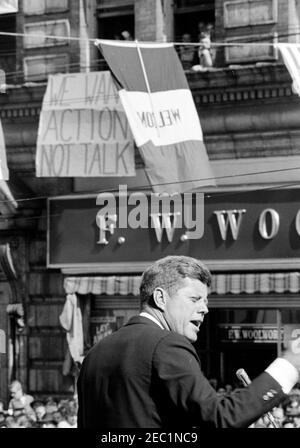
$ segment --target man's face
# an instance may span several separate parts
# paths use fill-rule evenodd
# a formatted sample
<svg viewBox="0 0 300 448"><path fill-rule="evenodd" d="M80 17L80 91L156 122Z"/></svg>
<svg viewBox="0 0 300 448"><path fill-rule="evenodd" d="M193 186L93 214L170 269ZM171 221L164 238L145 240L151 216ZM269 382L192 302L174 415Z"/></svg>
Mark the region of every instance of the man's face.
<svg viewBox="0 0 300 448"><path fill-rule="evenodd" d="M174 331L188 338L191 342L195 342L201 325L204 319L204 315L208 313L207 302L208 304L207 297L208 292L207 285L198 280L186 277L182 279L181 285L177 292L169 296L167 293L166 305L164 311L165 317L172 331Z"/></svg>

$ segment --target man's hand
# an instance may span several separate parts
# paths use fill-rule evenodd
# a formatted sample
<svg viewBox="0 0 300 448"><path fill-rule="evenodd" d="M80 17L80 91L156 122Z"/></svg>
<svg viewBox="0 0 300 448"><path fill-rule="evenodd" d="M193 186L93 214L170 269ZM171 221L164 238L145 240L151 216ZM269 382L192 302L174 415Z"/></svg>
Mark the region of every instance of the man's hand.
<svg viewBox="0 0 300 448"><path fill-rule="evenodd" d="M299 329L295 329L291 332L291 336L289 340L285 342L286 349L283 354L282 357L283 358L290 362L298 371L300 374L300 331Z"/></svg>

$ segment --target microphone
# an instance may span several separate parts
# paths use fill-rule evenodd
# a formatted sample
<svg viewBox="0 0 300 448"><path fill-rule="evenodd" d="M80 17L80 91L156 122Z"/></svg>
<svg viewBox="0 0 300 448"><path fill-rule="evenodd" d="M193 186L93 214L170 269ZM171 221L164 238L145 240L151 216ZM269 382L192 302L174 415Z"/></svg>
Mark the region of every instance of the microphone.
<svg viewBox="0 0 300 448"><path fill-rule="evenodd" d="M248 375L244 369L242 368L241 368L236 371L236 375L241 382L242 382L244 386L248 386L251 382L251 381Z"/></svg>
<svg viewBox="0 0 300 448"><path fill-rule="evenodd" d="M236 371L236 375L238 379L242 382L244 386L248 386L251 382L251 381L248 375L244 369L242 368L241 368ZM272 414L273 413L268 412L264 415L266 415L269 421L274 428L279 428L279 427L274 418Z"/></svg>

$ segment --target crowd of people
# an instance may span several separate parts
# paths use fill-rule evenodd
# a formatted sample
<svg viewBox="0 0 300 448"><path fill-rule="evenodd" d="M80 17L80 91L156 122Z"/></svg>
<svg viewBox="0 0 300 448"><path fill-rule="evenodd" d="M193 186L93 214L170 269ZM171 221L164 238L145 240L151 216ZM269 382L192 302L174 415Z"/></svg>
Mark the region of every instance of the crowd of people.
<svg viewBox="0 0 300 448"><path fill-rule="evenodd" d="M77 428L77 418L78 404L75 398L62 399L58 400L48 396L45 400L37 399L23 392L22 384L18 381L13 381L10 386L10 393L11 397L7 409L5 409L5 401L0 399L0 428ZM271 412L278 427L283 428L300 428L300 383L289 394L284 402L279 406L274 408ZM216 390L219 396L227 396L237 389L236 385L226 384L221 387L216 379L211 379L210 383ZM253 428L272 428L273 426L266 415L250 426Z"/></svg>
<svg viewBox="0 0 300 448"><path fill-rule="evenodd" d="M297 384L291 391L288 395L285 401L277 407L272 409L271 413L276 423L279 428L300 428L300 384ZM216 389L218 396L226 396L230 395L232 391L237 389L236 385L232 386L231 384L219 385L217 379L210 379L210 384ZM251 424L251 428L273 428L273 426L269 419L267 415L261 418L252 425Z"/></svg>
<svg viewBox="0 0 300 448"><path fill-rule="evenodd" d="M10 386L11 399L6 410L4 400L0 400L0 428L77 428L77 415L78 406L76 398L63 399L57 400L51 397L44 400L36 399L30 395L24 393L20 382L13 381ZM300 428L300 383L288 395L286 401L279 406L275 408L271 412L279 428ZM211 379L210 383L216 390L219 396L229 395L237 388L229 384L218 387L218 383L216 379ZM266 415L251 426L253 428L271 428L273 427Z"/></svg>
<svg viewBox="0 0 300 448"><path fill-rule="evenodd" d="M180 38L182 45L178 45L178 54L184 70L203 71L214 66L216 56L215 49L211 45L211 41L213 40L214 30L214 25L211 23L205 23L200 21L198 25L198 35L196 41L199 42L195 45L191 44L194 40L192 35L189 31L184 32ZM124 29L121 33L113 35L115 40L133 41L134 39L130 31Z"/></svg>
<svg viewBox="0 0 300 448"><path fill-rule="evenodd" d="M0 400L0 428L77 428L77 413L78 407L76 398L58 399L50 397L43 400L37 399L23 391L23 387L19 381L13 381L10 385L9 389L11 398L6 409L4 400Z"/></svg>

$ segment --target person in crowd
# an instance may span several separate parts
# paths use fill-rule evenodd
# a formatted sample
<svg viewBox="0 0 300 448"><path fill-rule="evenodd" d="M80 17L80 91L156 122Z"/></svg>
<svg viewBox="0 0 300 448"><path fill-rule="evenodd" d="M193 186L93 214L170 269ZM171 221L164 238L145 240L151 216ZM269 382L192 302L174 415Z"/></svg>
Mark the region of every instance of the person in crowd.
<svg viewBox="0 0 300 448"><path fill-rule="evenodd" d="M59 410L62 417L62 420L58 423L57 427L64 428L76 428L77 426L77 414L78 408L77 404L75 400L69 399L70 400L65 400L60 403Z"/></svg>
<svg viewBox="0 0 300 448"><path fill-rule="evenodd" d="M217 390L218 386L218 380L216 378L213 378L209 379L209 382L214 389Z"/></svg>
<svg viewBox="0 0 300 448"><path fill-rule="evenodd" d="M261 416L282 402L299 378L300 362L300 354L295 354L290 347L247 387L233 392L230 397L218 395L202 372L199 358L193 344L197 339L200 328L205 316L208 312L208 289L211 283L211 276L209 271L201 261L185 256L169 256L157 261L146 269L142 276L140 288L141 314L131 318L128 323L112 334L98 342L88 353L83 362L77 383L78 397L78 428L109 428L216 427L247 427Z"/></svg>
<svg viewBox="0 0 300 448"><path fill-rule="evenodd" d="M9 389L11 397L8 407L8 411L10 415L18 416L24 412L34 418L35 414L33 409L31 405L34 400L32 396L23 392L22 386L20 382L15 380L10 383Z"/></svg>
<svg viewBox="0 0 300 448"><path fill-rule="evenodd" d="M39 400L35 400L31 405L35 413L36 419L36 420L38 423L42 421L43 418L46 413L46 408L43 402Z"/></svg>
<svg viewBox="0 0 300 448"><path fill-rule="evenodd" d="M3 425L7 428L17 428L18 426L18 424L16 420L12 415L8 415L5 420L5 425Z"/></svg>
<svg viewBox="0 0 300 448"><path fill-rule="evenodd" d="M254 429L264 428L268 428L269 423L265 417L261 417L255 422L248 427Z"/></svg>
<svg viewBox="0 0 300 448"><path fill-rule="evenodd" d="M297 394L294 389L293 389L289 395L289 399L285 406L285 414L292 417L298 414L300 414L300 406L299 395L297 395Z"/></svg>
<svg viewBox="0 0 300 448"><path fill-rule="evenodd" d="M121 32L121 40L132 41L133 41L133 39L130 32L126 30L125 30Z"/></svg>
<svg viewBox="0 0 300 448"><path fill-rule="evenodd" d="M219 387L217 390L217 395L219 395L221 397L226 395L226 391L224 387Z"/></svg>
<svg viewBox="0 0 300 448"><path fill-rule="evenodd" d="M293 419L294 427L296 428L300 428L300 413L299 413L297 414L293 417Z"/></svg>
<svg viewBox="0 0 300 448"><path fill-rule="evenodd" d="M56 427L59 428L70 428L70 424L68 422L66 416L65 418L65 413L59 410L53 413L54 422L55 421L56 423Z"/></svg>
<svg viewBox="0 0 300 448"><path fill-rule="evenodd" d="M285 419L282 424L282 428L293 428L295 427L292 419L288 417L286 418Z"/></svg>
<svg viewBox="0 0 300 448"><path fill-rule="evenodd" d="M77 428L77 412L69 410L71 411L68 413L67 420L71 428Z"/></svg>
<svg viewBox="0 0 300 448"><path fill-rule="evenodd" d="M233 388L231 384L225 384L225 390L227 395L230 395L233 390Z"/></svg>
<svg viewBox="0 0 300 448"><path fill-rule="evenodd" d="M17 416L15 420L16 420L16 424L18 428L32 428L34 423L35 422L31 420L29 416L24 413L23 413L18 416Z"/></svg>
<svg viewBox="0 0 300 448"><path fill-rule="evenodd" d="M7 412L5 409L5 404L4 400L0 399L0 427L6 427L5 420L6 420Z"/></svg>
<svg viewBox="0 0 300 448"><path fill-rule="evenodd" d="M211 42L213 27L212 23L207 23L199 22L199 39L198 54L199 64L193 66L193 69L197 71L200 70L207 70L207 68L211 68L214 64L215 56L214 52L211 47Z"/></svg>
<svg viewBox="0 0 300 448"><path fill-rule="evenodd" d="M186 45L188 44L192 41L190 33L184 33L182 36L182 41L183 45L180 45L178 51L179 57L181 61L184 70L186 70L191 69L191 68L195 63L195 48L191 45Z"/></svg>
<svg viewBox="0 0 300 448"><path fill-rule="evenodd" d="M41 422L41 427L44 428L56 428L57 426L55 419L53 415L53 413L47 412L46 413L43 417L42 421Z"/></svg>
<svg viewBox="0 0 300 448"><path fill-rule="evenodd" d="M57 411L58 409L58 405L56 401L51 397L48 397L45 401L45 409L46 413L53 413Z"/></svg>
<svg viewBox="0 0 300 448"><path fill-rule="evenodd" d="M5 422L5 418L6 418L4 411L2 411L4 410L0 411L0 426L3 426Z"/></svg>
<svg viewBox="0 0 300 448"><path fill-rule="evenodd" d="M282 427L283 422L285 418L284 410L282 406L280 406L273 408L273 410L271 412L274 418L275 422L278 426L278 427Z"/></svg>

